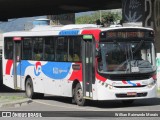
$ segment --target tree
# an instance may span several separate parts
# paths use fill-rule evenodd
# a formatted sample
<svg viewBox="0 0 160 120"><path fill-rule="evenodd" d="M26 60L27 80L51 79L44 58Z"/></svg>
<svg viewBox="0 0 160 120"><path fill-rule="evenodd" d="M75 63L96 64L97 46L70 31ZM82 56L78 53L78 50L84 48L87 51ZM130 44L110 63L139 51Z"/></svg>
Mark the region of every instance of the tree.
<svg viewBox="0 0 160 120"><path fill-rule="evenodd" d="M119 20L119 22L122 18L122 13L121 12L117 12L105 11L101 11L102 21L99 21L106 24L108 24L113 23ZM100 20L100 15L99 11L95 11L95 12L89 15L87 15L81 16L76 18L76 24L96 24L96 22L99 18Z"/></svg>

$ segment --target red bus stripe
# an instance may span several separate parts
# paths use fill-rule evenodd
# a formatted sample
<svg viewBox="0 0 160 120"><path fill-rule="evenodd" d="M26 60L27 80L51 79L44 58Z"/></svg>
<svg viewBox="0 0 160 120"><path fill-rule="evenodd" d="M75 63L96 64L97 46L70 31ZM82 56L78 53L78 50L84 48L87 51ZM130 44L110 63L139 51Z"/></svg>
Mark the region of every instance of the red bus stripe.
<svg viewBox="0 0 160 120"><path fill-rule="evenodd" d="M5 74L8 75L10 75L12 64L13 66L13 60L8 60L6 64L6 70Z"/></svg>
<svg viewBox="0 0 160 120"><path fill-rule="evenodd" d="M127 81L123 80L121 81L125 84L127 84Z"/></svg>

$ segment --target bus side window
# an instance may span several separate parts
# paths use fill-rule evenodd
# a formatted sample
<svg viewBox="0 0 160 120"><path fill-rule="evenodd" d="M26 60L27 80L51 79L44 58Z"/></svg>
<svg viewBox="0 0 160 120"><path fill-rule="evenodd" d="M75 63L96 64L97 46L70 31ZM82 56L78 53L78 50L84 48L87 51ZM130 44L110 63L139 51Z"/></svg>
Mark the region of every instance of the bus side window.
<svg viewBox="0 0 160 120"><path fill-rule="evenodd" d="M55 59L55 37L46 37L45 40L45 47L44 60L49 61L54 61Z"/></svg>
<svg viewBox="0 0 160 120"><path fill-rule="evenodd" d="M62 61L69 61L67 60L68 58L68 42L67 37L59 37L57 38L56 51L56 61L64 62Z"/></svg>
<svg viewBox="0 0 160 120"><path fill-rule="evenodd" d="M32 60L32 38L26 37L26 39L25 37L23 41L22 54L22 59L25 60Z"/></svg>
<svg viewBox="0 0 160 120"><path fill-rule="evenodd" d="M77 53L74 53L73 57L73 61L80 61L80 59Z"/></svg>
<svg viewBox="0 0 160 120"><path fill-rule="evenodd" d="M43 60L43 39L45 38L34 38L34 44L33 42L34 46L34 50L33 48L34 56L33 55L34 59L35 60L40 61L38 60Z"/></svg>
<svg viewBox="0 0 160 120"><path fill-rule="evenodd" d="M62 54L63 58L64 56L63 61L69 61L67 60L68 58L67 53Z"/></svg>
<svg viewBox="0 0 160 120"><path fill-rule="evenodd" d="M4 50L5 54L5 58L8 59L13 59L13 40L10 38L5 38L5 52Z"/></svg>
<svg viewBox="0 0 160 120"><path fill-rule="evenodd" d="M40 53L35 54L35 58L34 56L35 60L39 60L37 61L42 60L42 54Z"/></svg>
<svg viewBox="0 0 160 120"><path fill-rule="evenodd" d="M71 55L69 53L68 60L68 61L72 61L73 59Z"/></svg>
<svg viewBox="0 0 160 120"><path fill-rule="evenodd" d="M70 37L69 40L69 55L70 55L72 59L69 58L68 60L73 62L77 62L81 61L81 51L80 53L81 49L81 38L76 36L77 37Z"/></svg>

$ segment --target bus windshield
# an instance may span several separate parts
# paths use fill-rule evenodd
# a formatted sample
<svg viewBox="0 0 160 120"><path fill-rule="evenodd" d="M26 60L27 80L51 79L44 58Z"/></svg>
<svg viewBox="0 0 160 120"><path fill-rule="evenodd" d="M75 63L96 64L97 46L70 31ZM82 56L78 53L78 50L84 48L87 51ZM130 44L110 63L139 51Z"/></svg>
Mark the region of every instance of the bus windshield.
<svg viewBox="0 0 160 120"><path fill-rule="evenodd" d="M152 72L156 70L155 60L155 51L153 43L151 41L149 42L141 40L142 41L118 42L115 40L112 42L106 42L100 43L100 47L98 61L98 68L99 72L107 73L116 74L140 73L147 73Z"/></svg>

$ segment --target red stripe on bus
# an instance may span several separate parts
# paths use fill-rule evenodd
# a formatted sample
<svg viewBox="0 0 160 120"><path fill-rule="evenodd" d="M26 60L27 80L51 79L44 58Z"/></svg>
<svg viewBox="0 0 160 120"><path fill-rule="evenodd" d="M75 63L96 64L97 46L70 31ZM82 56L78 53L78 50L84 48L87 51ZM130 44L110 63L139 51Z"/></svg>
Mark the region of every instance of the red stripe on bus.
<svg viewBox="0 0 160 120"><path fill-rule="evenodd" d="M108 78L105 78L98 74L97 70L98 68L98 60L97 59L99 58L96 58L96 62L95 71L96 78L101 81L105 82L107 79Z"/></svg>
<svg viewBox="0 0 160 120"><path fill-rule="evenodd" d="M108 79L101 76L96 72L96 78L101 81L105 82L105 81Z"/></svg>
<svg viewBox="0 0 160 120"><path fill-rule="evenodd" d="M79 64L81 69L79 70L73 70L71 75L69 79L70 80L72 81L77 80L82 81L82 64L81 63Z"/></svg>
<svg viewBox="0 0 160 120"><path fill-rule="evenodd" d="M13 60L8 60L6 64L6 70L5 74L8 75L10 75L12 64L13 66Z"/></svg>
<svg viewBox="0 0 160 120"><path fill-rule="evenodd" d="M121 81L125 84L127 84L127 81L123 80Z"/></svg>
<svg viewBox="0 0 160 120"><path fill-rule="evenodd" d="M138 85L136 86L141 86L141 84L139 83L135 83Z"/></svg>

